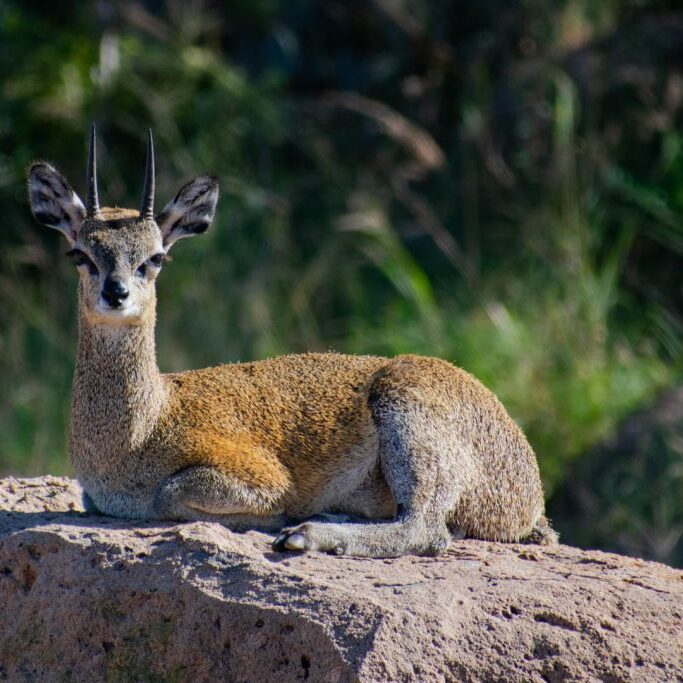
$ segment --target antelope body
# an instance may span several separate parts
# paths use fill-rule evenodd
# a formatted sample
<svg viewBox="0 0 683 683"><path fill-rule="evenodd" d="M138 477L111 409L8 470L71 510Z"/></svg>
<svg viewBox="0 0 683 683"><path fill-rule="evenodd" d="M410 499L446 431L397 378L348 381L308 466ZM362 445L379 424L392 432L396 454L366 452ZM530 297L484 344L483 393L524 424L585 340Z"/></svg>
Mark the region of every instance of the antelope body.
<svg viewBox="0 0 683 683"><path fill-rule="evenodd" d="M154 213L154 159L151 132L141 210L99 207L94 126L89 152L87 200L85 206L58 171L45 162L34 162L28 173L31 208L39 222L64 232L79 270L79 340L73 385L70 454L88 509L115 516L140 519L217 520L234 529L257 528L278 531L274 544L280 550L314 550L373 557L440 553L452 537L552 543L557 539L544 516L543 495L536 458L526 439L495 396L468 373L442 360L406 355L391 359L328 353L292 355L264 361L221 366L175 374L160 374L155 357L155 281L171 245L180 238L204 232L212 221L218 197L218 180L205 174L184 186L159 214Z"/></svg>

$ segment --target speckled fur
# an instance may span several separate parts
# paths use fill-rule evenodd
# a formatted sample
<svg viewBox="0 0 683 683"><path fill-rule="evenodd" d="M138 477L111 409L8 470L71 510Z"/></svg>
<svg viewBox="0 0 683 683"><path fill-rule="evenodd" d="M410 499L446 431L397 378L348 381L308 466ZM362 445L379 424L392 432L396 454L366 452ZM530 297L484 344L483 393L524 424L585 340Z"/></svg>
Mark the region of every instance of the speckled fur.
<svg viewBox="0 0 683 683"><path fill-rule="evenodd" d="M556 542L556 536L543 516L543 495L536 459L525 437L493 394L468 373L442 360L409 355L391 359L330 353L293 355L258 362L228 365L175 374L159 373L154 344L156 270L140 277L136 268L160 248L165 251L180 237L204 231L212 218L217 198L216 180L204 175L183 188L155 220L140 220L136 211L103 208L98 219L85 219L80 201L57 171L42 161L29 169L29 188L34 215L44 223L61 231L96 264L97 276L79 267L79 341L73 385L70 455L89 507L111 515L132 518L217 519L233 528L258 527L275 530L288 523L275 540L278 549L307 549L374 557L442 553L452 536L507 541ZM104 277L115 272L132 290L124 314L101 309L100 291ZM353 521L296 521L321 513L352 515Z"/></svg>

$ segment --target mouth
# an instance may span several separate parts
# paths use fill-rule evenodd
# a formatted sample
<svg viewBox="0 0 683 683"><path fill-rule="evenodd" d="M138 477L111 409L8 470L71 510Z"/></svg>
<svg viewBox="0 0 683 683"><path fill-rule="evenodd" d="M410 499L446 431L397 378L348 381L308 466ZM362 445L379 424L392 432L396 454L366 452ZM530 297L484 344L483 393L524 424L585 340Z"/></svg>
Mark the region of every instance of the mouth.
<svg viewBox="0 0 683 683"><path fill-rule="evenodd" d="M101 296L94 309L97 318L104 322L118 322L122 323L129 322L133 322L139 318L141 312L139 306L124 302L118 303L108 303Z"/></svg>

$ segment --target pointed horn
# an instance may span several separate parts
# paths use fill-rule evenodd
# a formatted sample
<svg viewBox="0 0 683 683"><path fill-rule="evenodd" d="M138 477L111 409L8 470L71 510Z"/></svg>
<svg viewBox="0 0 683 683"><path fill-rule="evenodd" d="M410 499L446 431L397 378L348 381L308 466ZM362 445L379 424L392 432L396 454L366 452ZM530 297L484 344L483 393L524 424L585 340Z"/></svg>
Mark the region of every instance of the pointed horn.
<svg viewBox="0 0 683 683"><path fill-rule="evenodd" d="M155 175L154 145L153 142L152 130L149 129L148 135L147 158L140 215L141 219L154 219Z"/></svg>
<svg viewBox="0 0 683 683"><path fill-rule="evenodd" d="M100 210L97 180L97 164L96 141L96 127L94 122L91 127L91 132L87 168L87 190L86 213L86 218L94 218L98 217Z"/></svg>

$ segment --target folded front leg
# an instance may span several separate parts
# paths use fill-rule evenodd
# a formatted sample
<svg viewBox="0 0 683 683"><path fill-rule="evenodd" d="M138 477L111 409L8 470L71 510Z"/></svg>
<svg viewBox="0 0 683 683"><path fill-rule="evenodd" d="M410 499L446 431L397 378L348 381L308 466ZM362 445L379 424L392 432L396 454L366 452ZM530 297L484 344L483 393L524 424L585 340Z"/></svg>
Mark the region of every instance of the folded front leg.
<svg viewBox="0 0 683 683"><path fill-rule="evenodd" d="M278 500L282 494L267 488L251 486L213 467L205 466L194 466L172 476L162 483L156 494L153 507L155 516L162 519L218 521L233 530L244 530L250 528L272 531L280 528L293 520L283 515Z"/></svg>

